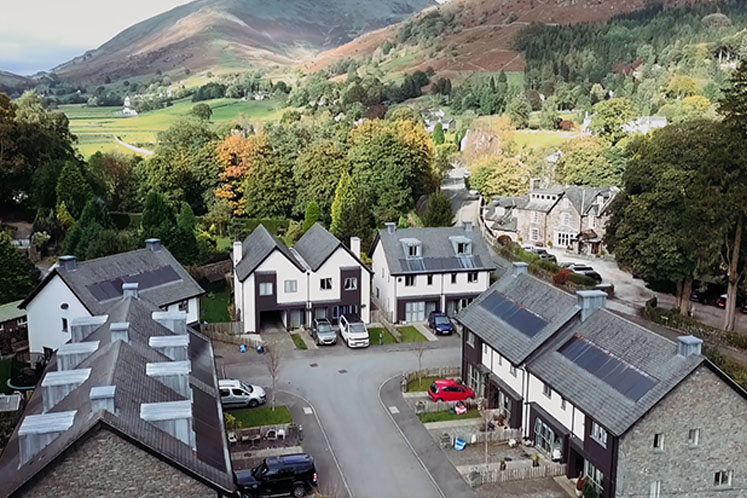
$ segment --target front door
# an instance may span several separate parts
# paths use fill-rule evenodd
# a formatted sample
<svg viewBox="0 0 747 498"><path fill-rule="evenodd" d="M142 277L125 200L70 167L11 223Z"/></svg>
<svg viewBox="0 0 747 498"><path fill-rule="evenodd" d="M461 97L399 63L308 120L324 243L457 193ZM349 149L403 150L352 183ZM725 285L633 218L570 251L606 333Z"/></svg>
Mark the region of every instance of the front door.
<svg viewBox="0 0 747 498"><path fill-rule="evenodd" d="M425 303L423 300L418 302L410 302L406 303L406 308L405 312L406 316L406 322L410 322L425 321Z"/></svg>
<svg viewBox="0 0 747 498"><path fill-rule="evenodd" d="M552 459L554 450L562 448L559 436L546 424L538 417L535 421L534 433L535 431L535 446L544 454L549 458Z"/></svg>
<svg viewBox="0 0 747 498"><path fill-rule="evenodd" d="M289 328L292 329L300 328L303 324L303 310L289 310Z"/></svg>

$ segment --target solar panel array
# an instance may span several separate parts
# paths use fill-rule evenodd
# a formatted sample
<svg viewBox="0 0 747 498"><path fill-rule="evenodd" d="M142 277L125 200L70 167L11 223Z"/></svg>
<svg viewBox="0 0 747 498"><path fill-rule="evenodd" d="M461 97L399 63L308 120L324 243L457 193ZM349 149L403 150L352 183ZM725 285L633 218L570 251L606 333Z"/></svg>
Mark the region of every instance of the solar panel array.
<svg viewBox="0 0 747 498"><path fill-rule="evenodd" d="M532 338L546 326L548 322L538 315L519 305L498 291L494 291L480 303L481 307L495 316L501 319L528 337Z"/></svg>
<svg viewBox="0 0 747 498"><path fill-rule="evenodd" d="M226 470L222 441L224 436L221 432L220 416L218 411L216 399L199 389L193 389L193 420L198 459L213 467L222 471Z"/></svg>
<svg viewBox="0 0 747 498"><path fill-rule="evenodd" d="M145 271L116 278L88 285L87 288L98 302L122 296L122 284L137 282L139 291L145 290L160 285L180 280L179 276L171 266L162 266L151 270Z"/></svg>
<svg viewBox="0 0 747 498"><path fill-rule="evenodd" d="M580 336L576 335L563 345L559 350L561 354L577 365L604 382L629 399L636 402L654 387L657 383L656 379L651 377Z"/></svg>
<svg viewBox="0 0 747 498"><path fill-rule="evenodd" d="M473 255L469 256L449 257L413 258L399 260L401 267L407 271L412 272L439 271L446 271L482 268L483 266L479 255Z"/></svg>

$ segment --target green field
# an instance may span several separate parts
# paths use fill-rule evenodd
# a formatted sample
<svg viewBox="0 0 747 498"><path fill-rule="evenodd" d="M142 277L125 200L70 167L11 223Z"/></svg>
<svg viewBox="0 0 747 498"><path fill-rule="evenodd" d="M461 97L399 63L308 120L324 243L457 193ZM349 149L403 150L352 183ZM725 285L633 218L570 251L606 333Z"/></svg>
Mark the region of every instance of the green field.
<svg viewBox="0 0 747 498"><path fill-rule="evenodd" d="M539 131L517 130L514 136L514 142L519 146L526 146L534 148L541 148L551 146L558 146L573 137L566 132L552 131Z"/></svg>
<svg viewBox="0 0 747 498"><path fill-rule="evenodd" d="M60 111L64 112L70 121L70 129L78 138L78 148L83 156L87 157L98 151L113 151L133 153L128 149L115 141L114 136L118 136L123 141L136 146L151 150L155 147L157 133L163 131L180 118L187 115L195 104L189 99L183 99L166 108L141 114L137 116L127 117L119 115L120 107L87 107L81 104L60 106ZM274 99L259 101L222 98L203 102L210 105L213 110L212 123L218 123L235 119L242 115L249 120L263 121L279 119L286 109L281 101Z"/></svg>

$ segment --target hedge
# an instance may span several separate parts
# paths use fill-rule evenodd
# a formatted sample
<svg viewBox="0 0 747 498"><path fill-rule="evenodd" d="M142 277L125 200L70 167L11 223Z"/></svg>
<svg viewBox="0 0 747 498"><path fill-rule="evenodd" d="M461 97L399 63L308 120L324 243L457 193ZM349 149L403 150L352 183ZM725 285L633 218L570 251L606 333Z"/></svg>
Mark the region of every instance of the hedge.
<svg viewBox="0 0 747 498"><path fill-rule="evenodd" d="M738 349L747 351L747 336L734 332L730 332L704 324L686 315L680 313L675 309L668 309L649 306L647 305L644 310L644 316L651 321L670 327L701 338L728 345Z"/></svg>
<svg viewBox="0 0 747 498"><path fill-rule="evenodd" d="M545 279L549 279L563 268L549 260L544 260L535 254L525 250L516 244L511 244L504 246L499 246L499 253L511 261L521 261L529 264L529 270L532 274ZM590 278L580 274L570 273L568 280L571 283L581 287L594 287L597 283Z"/></svg>

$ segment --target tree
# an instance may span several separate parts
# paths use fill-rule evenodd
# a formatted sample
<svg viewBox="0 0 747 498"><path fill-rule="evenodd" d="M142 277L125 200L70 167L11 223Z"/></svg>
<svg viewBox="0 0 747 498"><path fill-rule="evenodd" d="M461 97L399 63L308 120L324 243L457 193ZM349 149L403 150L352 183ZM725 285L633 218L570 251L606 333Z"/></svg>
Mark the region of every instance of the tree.
<svg viewBox="0 0 747 498"><path fill-rule="evenodd" d="M37 284L39 279L40 272L31 262L31 261L16 250L12 243L12 238L6 233L0 230L0 262L2 262L2 271L0 271L0 302L5 303L18 300L26 297Z"/></svg>
<svg viewBox="0 0 747 498"><path fill-rule="evenodd" d="M311 202L316 202L321 210L323 219L329 221L331 217L331 205L341 174L345 171L349 171L349 166L345 154L339 145L331 140L320 140L314 142L299 155L293 170L293 176L296 189L296 199L293 211L297 216L303 213Z"/></svg>
<svg viewBox="0 0 747 498"><path fill-rule="evenodd" d="M166 245L171 238L176 222L174 211L163 194L154 190L149 193L145 200L143 212L141 220L141 234L143 238L160 238Z"/></svg>
<svg viewBox="0 0 747 498"><path fill-rule="evenodd" d="M105 153L96 152L89 159L86 168L86 176L92 179L98 190L97 195L101 196L112 210L119 211L131 211L138 210L139 206L137 200L134 169L141 159L135 155L128 157L122 154L109 152Z"/></svg>
<svg viewBox="0 0 747 498"><path fill-rule="evenodd" d="M292 180L293 175L292 164L270 149L268 154L258 157L258 161L252 165L251 174L247 177L244 194L246 214L251 217L286 217L290 215L295 201L295 186Z"/></svg>
<svg viewBox="0 0 747 498"><path fill-rule="evenodd" d="M348 240L353 236L357 236L367 240L367 232L370 226L370 207L366 207L362 195L347 172L343 172L338 183L331 209L332 222L330 228L331 233L341 240Z"/></svg>
<svg viewBox="0 0 747 498"><path fill-rule="evenodd" d="M267 346L265 354L266 362L266 366L268 373L271 377L272 381L271 410L274 411L276 403L276 383L282 363L282 350L280 344L272 343Z"/></svg>
<svg viewBox="0 0 747 498"><path fill-rule="evenodd" d="M696 81L688 75L680 74L673 76L668 85L668 92L671 97L679 98L695 95L698 91L698 86Z"/></svg>
<svg viewBox="0 0 747 498"><path fill-rule="evenodd" d="M477 162L470 177L470 187L478 190L486 197L491 197L496 195L509 196L516 196L526 194L529 189L529 169L527 165L515 158L502 155L497 155L484 158Z"/></svg>
<svg viewBox="0 0 747 498"><path fill-rule="evenodd" d="M64 202L69 213L76 219L80 216L87 201L92 197L93 193L91 188L84 178L78 165L71 161L67 161L61 172L56 187L57 201L58 205Z"/></svg>
<svg viewBox="0 0 747 498"><path fill-rule="evenodd" d="M618 160L610 153L612 149L608 141L598 137L590 136L568 141L560 146L561 155L556 164L555 176L558 183L568 185L609 186L616 186L621 184L624 170L624 162Z"/></svg>
<svg viewBox="0 0 747 498"><path fill-rule="evenodd" d="M450 199L443 193L439 190L431 195L428 203L428 207L423 217L423 223L428 227L451 226L454 215L453 213Z"/></svg>
<svg viewBox="0 0 747 498"><path fill-rule="evenodd" d="M63 249L63 253L74 255L81 260L119 252L115 249L108 253L104 254L104 247L111 247L110 240L106 244L98 240L102 231L114 229L114 225L104 201L100 198L94 197L88 201L78 220L66 234ZM98 245L94 256L89 256L89 249L90 245Z"/></svg>
<svg viewBox="0 0 747 498"><path fill-rule="evenodd" d="M747 137L747 56L739 64L737 69L732 75L729 84L723 91L724 96L719 105L719 113L724 116L725 121L733 128L738 130L742 133L743 137ZM747 44L747 37L744 37L744 44Z"/></svg>
<svg viewBox="0 0 747 498"><path fill-rule="evenodd" d="M444 131L441 122L438 122L435 126L432 134L434 145L441 145L444 143L445 139Z"/></svg>
<svg viewBox="0 0 747 498"><path fill-rule="evenodd" d="M302 233L305 233L307 231L316 223L321 220L321 211L317 202L312 200L308 205L306 209L303 226L302 227Z"/></svg>
<svg viewBox="0 0 747 498"><path fill-rule="evenodd" d="M512 124L517 128L526 128L529 124L529 117L531 113L531 105L524 94L520 93L512 98L509 102L507 107L507 111L511 119Z"/></svg>
<svg viewBox="0 0 747 498"><path fill-rule="evenodd" d="M606 139L613 143L617 143L625 134L622 129L623 125L629 122L636 116L636 112L634 104L628 98L613 98L596 104L593 109L594 112L591 124L589 128L601 137Z"/></svg>
<svg viewBox="0 0 747 498"><path fill-rule="evenodd" d="M200 119L200 120L209 121L213 113L212 109L209 104L204 103L200 103L192 107L190 114Z"/></svg>
<svg viewBox="0 0 747 498"><path fill-rule="evenodd" d="M555 97L549 97L542 104L539 116L540 126L543 129L552 130L556 130L561 120L557 107L557 101Z"/></svg>

